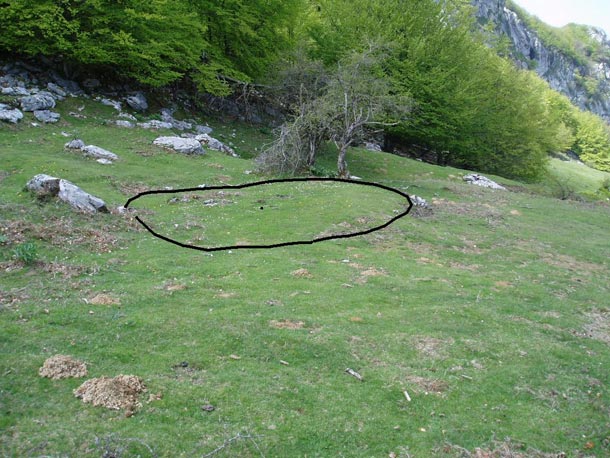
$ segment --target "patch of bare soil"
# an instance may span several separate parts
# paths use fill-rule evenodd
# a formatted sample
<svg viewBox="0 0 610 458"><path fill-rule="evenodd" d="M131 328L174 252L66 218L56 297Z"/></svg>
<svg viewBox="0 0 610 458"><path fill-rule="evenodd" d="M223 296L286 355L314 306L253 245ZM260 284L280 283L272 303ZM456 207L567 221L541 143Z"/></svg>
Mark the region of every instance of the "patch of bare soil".
<svg viewBox="0 0 610 458"><path fill-rule="evenodd" d="M114 410L124 409L132 413L136 408L141 406L138 398L140 394L147 390L142 380L137 376L121 374L113 378L107 377L96 378L85 381L79 388L74 391L75 396L84 402Z"/></svg>
<svg viewBox="0 0 610 458"><path fill-rule="evenodd" d="M84 245L90 247L97 253L110 252L119 247L119 239L112 234L120 229L121 219L116 224L93 227L83 227L71 218L50 216L42 223L34 223L20 219L14 220L5 220L0 223L0 232L7 236L10 243L22 243L28 240L35 239L47 242L54 246L61 247L77 246Z"/></svg>
<svg viewBox="0 0 610 458"><path fill-rule="evenodd" d="M290 329L292 330L297 329L301 329L305 326L303 321L292 321L287 319L279 321L275 320L271 320L269 324L273 327L279 329Z"/></svg>
<svg viewBox="0 0 610 458"><path fill-rule="evenodd" d="M363 270L360 270L359 274L360 276L354 281L359 284L366 284L369 278L374 277L387 276L387 272L385 270L374 267L369 267Z"/></svg>
<svg viewBox="0 0 610 458"><path fill-rule="evenodd" d="M543 253L542 258L543 262L554 267L558 267L564 269L578 272L581 274L605 271L606 267L602 265L578 260L572 256L555 253L554 254L548 253Z"/></svg>
<svg viewBox="0 0 610 458"><path fill-rule="evenodd" d="M185 290L188 286L184 283L179 282L175 281L166 281L161 287L162 289L171 293L178 291Z"/></svg>
<svg viewBox="0 0 610 458"><path fill-rule="evenodd" d="M90 299L86 300L88 304L97 305L121 305L120 299L108 294L100 293Z"/></svg>
<svg viewBox="0 0 610 458"><path fill-rule="evenodd" d="M87 371L86 364L69 356L63 355L56 355L47 359L39 370L39 376L50 378L55 380L67 378L79 378L87 375Z"/></svg>
<svg viewBox="0 0 610 458"><path fill-rule="evenodd" d="M588 313L587 316L590 320L590 322L584 326L584 330L587 336L593 339L602 341L610 345L610 311L595 310Z"/></svg>
<svg viewBox="0 0 610 458"><path fill-rule="evenodd" d="M446 347L453 344L454 340L451 338L445 340L427 336L415 336L413 339L413 345L423 356L435 359L439 359L445 356Z"/></svg>
<svg viewBox="0 0 610 458"><path fill-rule="evenodd" d="M449 387L448 383L442 380L438 379L433 379L412 375L414 376L407 376L406 379L409 384L413 384L417 387L419 391L427 393L437 394L441 394L445 392Z"/></svg>
<svg viewBox="0 0 610 458"><path fill-rule="evenodd" d="M298 269L291 272L291 275L298 278L313 278L313 276L307 269L303 268L299 269Z"/></svg>
<svg viewBox="0 0 610 458"><path fill-rule="evenodd" d="M77 265L65 264L58 262L38 262L37 265L41 270L52 275L54 277L59 275L66 279L70 279L76 276L78 276L89 271L89 269L85 266Z"/></svg>
<svg viewBox="0 0 610 458"><path fill-rule="evenodd" d="M446 456L464 458L564 458L567 456L564 452L554 453L545 453L540 451L512 441L509 439L503 442L495 441L489 446L483 449L478 447L471 451L456 445L450 444L445 445L442 449L442 456Z"/></svg>
<svg viewBox="0 0 610 458"><path fill-rule="evenodd" d="M26 292L27 288L20 288L18 289L12 289L8 291L0 289L0 311L4 307L13 307L18 305L25 300L29 299L29 296Z"/></svg>

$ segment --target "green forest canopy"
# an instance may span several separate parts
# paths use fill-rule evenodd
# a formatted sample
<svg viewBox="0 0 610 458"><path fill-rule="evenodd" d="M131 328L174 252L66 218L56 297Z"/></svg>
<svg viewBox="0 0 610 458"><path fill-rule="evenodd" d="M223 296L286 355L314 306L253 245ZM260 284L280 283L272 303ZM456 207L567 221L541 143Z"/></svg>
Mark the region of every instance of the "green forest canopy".
<svg viewBox="0 0 610 458"><path fill-rule="evenodd" d="M67 0L6 0L0 3L0 51L32 56L60 57L74 69L102 70L155 88L189 79L203 91L219 95L226 95L230 90L223 77L248 81L264 80L275 62L286 60L297 47L304 49L311 60L319 60L330 69L350 52L362 50L372 42L386 42L391 51L380 78L386 78L397 95L411 98L413 109L407 119L391 129L390 134L401 144L441 152L448 163L473 169L524 179L534 179L542 173L549 153L573 150L584 160L601 169L610 170L610 134L604 120L577 109L533 73L520 70L489 48L476 27L467 1L337 0Z"/></svg>

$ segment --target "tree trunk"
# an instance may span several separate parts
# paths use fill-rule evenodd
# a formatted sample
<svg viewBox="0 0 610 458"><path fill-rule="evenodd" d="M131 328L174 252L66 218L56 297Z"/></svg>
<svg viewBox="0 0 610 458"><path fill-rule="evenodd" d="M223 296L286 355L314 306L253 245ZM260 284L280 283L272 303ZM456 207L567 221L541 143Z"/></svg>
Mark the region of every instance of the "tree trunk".
<svg viewBox="0 0 610 458"><path fill-rule="evenodd" d="M340 147L338 159L337 163L338 175L341 178L345 179L349 178L349 172L347 168L346 158L346 153L348 148L348 144L342 144Z"/></svg>

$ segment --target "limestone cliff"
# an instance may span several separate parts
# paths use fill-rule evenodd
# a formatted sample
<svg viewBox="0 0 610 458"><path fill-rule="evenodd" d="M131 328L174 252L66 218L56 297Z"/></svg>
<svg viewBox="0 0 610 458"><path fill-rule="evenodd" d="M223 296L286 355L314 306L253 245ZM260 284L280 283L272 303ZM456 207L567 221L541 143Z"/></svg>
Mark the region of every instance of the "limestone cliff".
<svg viewBox="0 0 610 458"><path fill-rule="evenodd" d="M592 27L571 25L567 27L579 27L579 31L587 36L569 49L559 43L554 43L553 35L563 38L569 30L552 28L531 17L507 0L472 0L479 23L500 36L508 38L510 46L510 55L520 67L534 70L556 90L566 95L575 105L599 115L610 122L610 41L602 30ZM536 24L544 26L536 28Z"/></svg>

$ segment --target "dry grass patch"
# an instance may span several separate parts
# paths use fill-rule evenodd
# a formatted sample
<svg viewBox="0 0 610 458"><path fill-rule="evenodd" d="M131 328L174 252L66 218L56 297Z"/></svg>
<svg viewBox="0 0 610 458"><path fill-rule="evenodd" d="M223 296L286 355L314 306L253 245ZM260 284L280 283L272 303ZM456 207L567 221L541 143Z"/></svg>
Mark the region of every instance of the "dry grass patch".
<svg viewBox="0 0 610 458"><path fill-rule="evenodd" d="M114 410L119 410L124 409L128 412L132 412L137 407L141 406L138 398L140 394L146 391L146 387L141 379L137 376L121 374L113 378L107 377L94 378L86 381L79 388L74 391L74 395L86 403L90 403L96 406L102 406Z"/></svg>
<svg viewBox="0 0 610 458"><path fill-rule="evenodd" d="M101 293L86 301L88 304L97 305L121 305L121 300L111 295L103 293Z"/></svg>
<svg viewBox="0 0 610 458"><path fill-rule="evenodd" d="M305 324L303 321L294 321L286 319L279 321L275 320L271 320L269 323L271 327L278 329L289 329L293 330L298 329L302 329Z"/></svg>
<svg viewBox="0 0 610 458"><path fill-rule="evenodd" d="M523 444L513 442L509 439L502 442L496 440L489 446L482 448L478 447L471 451L456 445L448 444L443 447L441 456L449 456L459 458L566 458L567 455L563 452L553 453L547 453L528 447Z"/></svg>
<svg viewBox="0 0 610 458"><path fill-rule="evenodd" d="M420 392L436 394L441 394L448 390L449 386L447 382L439 379L433 379L412 375L406 377L406 381L411 385L415 385L418 391Z"/></svg>
<svg viewBox="0 0 610 458"><path fill-rule="evenodd" d="M67 378L79 378L87 375L87 371L86 364L69 356L63 355L56 355L47 359L39 370L39 376L50 378L55 380Z"/></svg>
<svg viewBox="0 0 610 458"><path fill-rule="evenodd" d="M313 276L307 269L303 268L295 270L291 272L292 277L303 278L313 278Z"/></svg>
<svg viewBox="0 0 610 458"><path fill-rule="evenodd" d="M610 345L610 311L606 310L595 310L586 314L590 321L590 322L584 325L584 329L587 336L593 339L602 341Z"/></svg>
<svg viewBox="0 0 610 458"><path fill-rule="evenodd" d="M413 345L423 356L435 359L445 358L446 348L454 343L454 339L451 338L447 339L439 339L427 336L415 336L413 339Z"/></svg>

